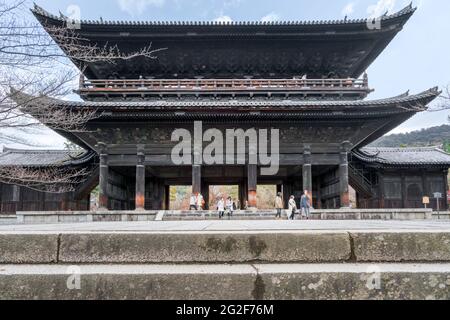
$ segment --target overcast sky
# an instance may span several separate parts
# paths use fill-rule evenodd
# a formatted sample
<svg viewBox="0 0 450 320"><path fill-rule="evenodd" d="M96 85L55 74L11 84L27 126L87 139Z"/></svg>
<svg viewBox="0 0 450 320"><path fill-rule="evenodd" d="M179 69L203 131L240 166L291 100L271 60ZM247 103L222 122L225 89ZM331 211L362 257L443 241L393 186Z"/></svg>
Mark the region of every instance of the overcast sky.
<svg viewBox="0 0 450 320"><path fill-rule="evenodd" d="M61 12L67 15L73 15L73 8L79 8L82 19L97 19L101 17L106 20L191 20L257 21L262 20L274 21L313 20L338 19L347 15L350 18L365 18L375 11L382 15L387 9L391 12L399 10L409 4L410 0L272 0L103 0L34 0L38 5L55 14ZM383 98L400 94L408 90L412 93L417 93L435 86L444 86L450 84L450 0L417 0L412 3L419 8L406 26L368 70L370 85L376 90L368 99ZM448 123L447 118L448 112L428 113L417 115L393 131L397 132L405 132ZM63 140L53 136L45 136L47 144L61 145Z"/></svg>

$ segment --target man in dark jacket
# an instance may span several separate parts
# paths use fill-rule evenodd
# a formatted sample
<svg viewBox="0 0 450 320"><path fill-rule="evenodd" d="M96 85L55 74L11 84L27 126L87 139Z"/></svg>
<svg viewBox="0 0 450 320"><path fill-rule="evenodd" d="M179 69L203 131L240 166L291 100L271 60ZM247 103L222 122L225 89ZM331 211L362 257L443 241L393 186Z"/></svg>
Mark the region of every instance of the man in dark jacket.
<svg viewBox="0 0 450 320"><path fill-rule="evenodd" d="M300 203L301 212L303 217L307 217L305 218L309 220L310 214L311 203L308 190L305 190L304 193L301 198Z"/></svg>

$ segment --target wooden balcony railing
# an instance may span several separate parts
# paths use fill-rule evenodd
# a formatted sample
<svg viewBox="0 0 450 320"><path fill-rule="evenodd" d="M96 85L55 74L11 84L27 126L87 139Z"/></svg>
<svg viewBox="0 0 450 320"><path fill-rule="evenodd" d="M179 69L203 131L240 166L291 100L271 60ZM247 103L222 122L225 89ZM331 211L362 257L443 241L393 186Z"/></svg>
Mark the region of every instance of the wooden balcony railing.
<svg viewBox="0 0 450 320"><path fill-rule="evenodd" d="M273 93L302 94L306 95L315 93L322 94L340 94L347 95L365 96L371 91L368 86L368 82L366 76L362 79L249 79L183 79L179 80L165 79L135 79L93 80L86 80L81 76L79 92L82 96L97 95L125 95L180 94L238 94L253 93L258 94Z"/></svg>
<svg viewBox="0 0 450 320"><path fill-rule="evenodd" d="M299 88L342 88L365 89L369 87L366 79L348 79L185 79L179 80L161 79L113 80L86 80L82 79L80 82L80 89L102 89L139 90L143 89L160 91L161 90L239 90L269 89L280 88L278 89Z"/></svg>

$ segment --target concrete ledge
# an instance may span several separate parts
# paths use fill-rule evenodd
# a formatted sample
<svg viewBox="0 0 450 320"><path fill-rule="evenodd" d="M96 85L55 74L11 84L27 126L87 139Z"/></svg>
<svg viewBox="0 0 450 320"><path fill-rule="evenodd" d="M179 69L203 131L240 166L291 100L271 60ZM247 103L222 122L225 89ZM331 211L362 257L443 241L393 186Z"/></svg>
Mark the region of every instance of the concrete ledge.
<svg viewBox="0 0 450 320"><path fill-rule="evenodd" d="M165 221L172 221L195 220L219 220L218 212L214 210L208 211L165 211L162 220ZM233 216L230 217L226 215L224 216L223 220L269 220L274 219L276 214L275 210L260 210L256 211L246 210L239 210L234 212ZM282 212L282 216L287 219L286 209Z"/></svg>
<svg viewBox="0 0 450 320"><path fill-rule="evenodd" d="M172 221L195 220L219 220L218 211L169 211L101 211L95 212L85 211L63 212L17 212L17 223L26 224L47 224L70 223L96 222L141 221ZM316 220L429 220L433 219L433 213L431 209L340 209L338 210L314 210L311 215L311 219ZM235 212L232 217L225 216L223 220L273 220L276 214L275 210L269 210L247 211L241 210ZM283 210L283 218L287 218L287 210Z"/></svg>
<svg viewBox="0 0 450 320"><path fill-rule="evenodd" d="M121 300L125 299L194 300L198 299L211 300L223 299L228 300L237 300L249 299L252 295L256 273L255 269L248 265L240 266L182 266L102 265L74 267L49 265L37 266L20 265L10 266L0 266L0 299L36 299L40 300L79 299ZM75 286L68 286L67 282L76 286L76 278L79 274L81 289L77 290Z"/></svg>
<svg viewBox="0 0 450 320"><path fill-rule="evenodd" d="M25 263L35 264L40 263L50 263L57 262L58 244L58 234L0 234L0 263L5 264L12 263L16 264Z"/></svg>
<svg viewBox="0 0 450 320"><path fill-rule="evenodd" d="M440 212L442 213L433 212L432 218L435 220L448 220L446 221L450 220L450 212Z"/></svg>
<svg viewBox="0 0 450 320"><path fill-rule="evenodd" d="M0 215L0 225L5 225L16 224L17 222L17 216L15 215Z"/></svg>
<svg viewBox="0 0 450 320"><path fill-rule="evenodd" d="M216 263L238 263L258 261L263 262L340 262L347 261L351 256L350 240L347 232L300 232L278 233L251 232L239 233L214 233L203 232L197 233L116 233L62 234L60 239L59 261L63 263L201 263L205 262Z"/></svg>
<svg viewBox="0 0 450 320"><path fill-rule="evenodd" d="M141 232L137 231L129 232L109 231L95 232L45 232L41 233L25 232L8 232L0 235L0 264L43 263L171 263L244 263L248 262L279 263L369 262L450 262L450 232L430 231L425 232L415 231L318 231L291 231L277 232L255 231L229 231Z"/></svg>
<svg viewBox="0 0 450 320"><path fill-rule="evenodd" d="M259 281L259 295L267 299L298 300L308 299L319 300L423 300L450 300L450 265L446 264L438 265L434 264L428 265L391 264L385 265L381 264L371 265L358 264L324 265L292 265L288 266L272 265L257 266Z"/></svg>
<svg viewBox="0 0 450 320"><path fill-rule="evenodd" d="M439 299L446 300L450 299L450 265L410 264L392 264L375 266L360 264L332 264L310 265L274 264L272 265L151 265L100 265L72 267L57 265L30 266L26 265L10 265L0 266L0 299L33 299L37 300L48 299L54 300L59 299L129 299L246 300L252 299L265 300L277 299L286 300L303 300L316 299L323 300L384 299L388 300L407 299ZM80 284L77 290L77 278Z"/></svg>
<svg viewBox="0 0 450 320"><path fill-rule="evenodd" d="M337 210L317 210L313 212L313 218L323 220L431 220L433 211L430 209L341 209Z"/></svg>
<svg viewBox="0 0 450 320"><path fill-rule="evenodd" d="M381 262L430 261L436 262L443 261L450 261L450 233L446 232L413 232L355 232L351 232L351 236L354 248L354 255L358 261L367 262L372 261Z"/></svg>
<svg viewBox="0 0 450 320"><path fill-rule="evenodd" d="M86 211L49 211L47 212L17 212L17 222L23 224L47 224L70 223L96 222L139 221L154 221L158 211L98 211L94 212Z"/></svg>

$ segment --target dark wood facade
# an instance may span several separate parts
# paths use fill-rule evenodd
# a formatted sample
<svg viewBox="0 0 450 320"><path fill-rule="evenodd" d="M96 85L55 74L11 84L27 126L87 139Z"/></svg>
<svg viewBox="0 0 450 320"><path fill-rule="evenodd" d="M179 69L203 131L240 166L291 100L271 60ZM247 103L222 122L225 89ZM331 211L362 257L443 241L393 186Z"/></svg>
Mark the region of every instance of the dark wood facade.
<svg viewBox="0 0 450 320"><path fill-rule="evenodd" d="M305 189L309 191L317 208L340 208L349 206L349 185L356 189L359 207L421 207L417 197L440 190L445 194L444 174L450 165L450 156L446 154L439 165L425 163L405 162L402 171L395 170L389 162L377 162L374 156L358 157L361 149L396 127L427 106L439 93L436 87L413 96L405 94L382 100L362 100L370 91L367 75L358 79L411 17L415 9L409 6L395 14L382 16L380 29L368 29L366 20L264 24L252 23L221 24L203 23L126 23L83 21L75 32L85 41L99 45L115 45L124 52L132 52L146 46L145 39L152 39L154 48L168 48L158 53L157 59L140 58L114 63L73 61L82 71L78 93L86 101L74 102L51 99L50 103L69 110L95 110L99 117L86 123L86 132L58 132L95 155L96 174L79 186L82 204L92 188L98 184L100 191L100 207L112 210L169 209L169 186L192 185L193 193L202 193L208 204L209 185L238 184L240 205L256 206L258 184L274 184L287 200L291 194L299 198ZM172 141L172 132L183 128L193 137L213 128L225 138L229 129L279 131L279 171L269 177L261 174L264 163L251 163L251 145L247 143L245 155L233 149L233 156L243 156L244 162L206 164L196 160L208 142L192 147L188 156L194 161L190 164L174 165L170 154L178 141ZM36 6L33 12L44 27L63 26L68 22L55 16ZM48 98L29 97L19 91L15 98L35 104L49 103ZM195 132L194 125L201 122L202 132ZM25 211L33 206L19 207ZM73 210L74 206L67 206L65 210Z"/></svg>

